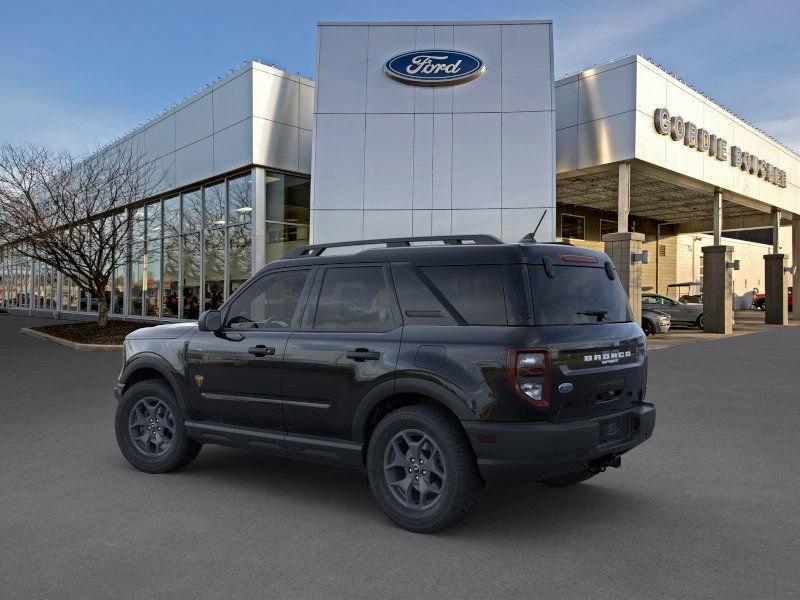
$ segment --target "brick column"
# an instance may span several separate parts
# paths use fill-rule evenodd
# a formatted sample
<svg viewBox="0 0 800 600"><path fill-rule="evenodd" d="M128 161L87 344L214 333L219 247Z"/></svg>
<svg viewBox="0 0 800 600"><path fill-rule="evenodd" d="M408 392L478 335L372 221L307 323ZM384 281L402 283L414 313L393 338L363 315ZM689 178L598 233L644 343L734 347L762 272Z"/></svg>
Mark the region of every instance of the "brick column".
<svg viewBox="0 0 800 600"><path fill-rule="evenodd" d="M630 300L634 321L641 325L641 262L632 263L632 255L641 253L642 244L645 238L644 234L635 232L619 232L604 235L602 239L605 244L605 252L611 259L616 268L620 280Z"/></svg>
<svg viewBox="0 0 800 600"><path fill-rule="evenodd" d="M704 331L710 333L731 334L733 330L732 297L732 272L727 267L727 263L732 261L733 247L724 245L703 247L703 311Z"/></svg>
<svg viewBox="0 0 800 600"><path fill-rule="evenodd" d="M784 254L768 254L764 256L765 266L765 290L766 300L765 323L784 325L788 324L788 302L787 298L788 290L784 269L788 262L788 256Z"/></svg>

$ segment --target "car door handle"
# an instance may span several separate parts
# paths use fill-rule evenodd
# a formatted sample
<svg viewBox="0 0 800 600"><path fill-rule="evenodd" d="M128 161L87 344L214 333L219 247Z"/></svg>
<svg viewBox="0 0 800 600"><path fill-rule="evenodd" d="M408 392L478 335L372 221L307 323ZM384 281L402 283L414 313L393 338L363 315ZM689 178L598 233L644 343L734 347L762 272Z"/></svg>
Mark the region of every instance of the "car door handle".
<svg viewBox="0 0 800 600"><path fill-rule="evenodd" d="M367 349L357 348L356 350L346 352L346 356L347 358L358 362L362 362L366 360L380 360L380 352L375 351L371 351Z"/></svg>
<svg viewBox="0 0 800 600"><path fill-rule="evenodd" d="M248 349L248 353L252 354L258 357L271 356L275 354L275 347L268 347L264 345L257 345Z"/></svg>

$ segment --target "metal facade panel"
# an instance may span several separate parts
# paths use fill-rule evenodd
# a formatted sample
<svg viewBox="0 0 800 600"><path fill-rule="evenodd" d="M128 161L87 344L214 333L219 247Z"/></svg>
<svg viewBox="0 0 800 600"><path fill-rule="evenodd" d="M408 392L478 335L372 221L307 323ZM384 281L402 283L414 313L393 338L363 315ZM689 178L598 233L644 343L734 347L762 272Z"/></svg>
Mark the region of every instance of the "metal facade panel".
<svg viewBox="0 0 800 600"><path fill-rule="evenodd" d="M408 26L384 26L370 29L368 48L366 85L367 89L367 113L411 113L414 109L414 88L387 78L383 71L386 59L415 47L416 28Z"/></svg>
<svg viewBox="0 0 800 600"><path fill-rule="evenodd" d="M414 134L413 114L366 114L365 162L364 209L411 209L412 205Z"/></svg>
<svg viewBox="0 0 800 600"><path fill-rule="evenodd" d="M549 207L554 194L552 116L552 112L515 112L502 114L502 208L512 208Z"/></svg>
<svg viewBox="0 0 800 600"><path fill-rule="evenodd" d="M254 104L253 78L256 72L252 71L246 72L214 89L212 93L213 107L213 117L214 131L217 132L252 116Z"/></svg>
<svg viewBox="0 0 800 600"><path fill-rule="evenodd" d="M550 111L553 103L552 94L551 50L550 27L537 24L501 25L502 45L502 108L503 112L522 111Z"/></svg>
<svg viewBox="0 0 800 600"><path fill-rule="evenodd" d="M317 114L316 119L315 143L313 171L312 210L323 209L364 209L364 166L365 114Z"/></svg>
<svg viewBox="0 0 800 600"><path fill-rule="evenodd" d="M252 162L253 118L248 118L240 122L214 134L213 139L213 169L215 173L225 173Z"/></svg>
<svg viewBox="0 0 800 600"><path fill-rule="evenodd" d="M635 109L636 85L636 79L635 64L629 63L619 67L599 72L579 79L579 93L578 112L579 122L584 123L630 111Z"/></svg>
<svg viewBox="0 0 800 600"><path fill-rule="evenodd" d="M176 186L184 186L207 178L213 176L213 144L211 136L179 149L175 154L175 158Z"/></svg>
<svg viewBox="0 0 800 600"><path fill-rule="evenodd" d="M501 27L497 26L454 26L454 49L472 54L481 57L486 67L485 73L477 79L467 84L458 85L453 87L453 100L452 109L454 113L488 112L498 112L502 111L501 98L502 68Z"/></svg>
<svg viewBox="0 0 800 600"><path fill-rule="evenodd" d="M181 148L211 135L213 131L212 94L209 92L186 105L181 107L175 114L176 122L176 148Z"/></svg>
<svg viewBox="0 0 800 600"><path fill-rule="evenodd" d="M285 124L254 117L253 122L253 162L259 165L297 172L299 168L299 129Z"/></svg>
<svg viewBox="0 0 800 600"><path fill-rule="evenodd" d="M254 93L253 112L255 116L292 126L299 126L300 84L296 81L267 72L257 70L253 72L253 89Z"/></svg>
<svg viewBox="0 0 800 600"><path fill-rule="evenodd" d="M363 113L366 109L366 83L368 36L369 28L364 26L327 26L318 28L318 60L316 76L316 112L321 113Z"/></svg>
<svg viewBox="0 0 800 600"><path fill-rule="evenodd" d="M578 125L578 93L579 85L577 80L555 87L556 109L556 128L557 130Z"/></svg>
<svg viewBox="0 0 800 600"><path fill-rule="evenodd" d="M454 114L452 139L453 147L452 172L452 208L457 209L501 207L501 117L500 113L471 113L469 114Z"/></svg>
<svg viewBox="0 0 800 600"><path fill-rule="evenodd" d="M502 234L501 206L554 209L555 122L550 23L428 24L362 24L324 24L319 26L316 122L312 171L312 213L333 209L365 210L363 220L370 232L386 231L401 235L420 232L436 234L488 232ZM450 49L475 55L487 68L480 77L457 85L425 88L391 80L382 71L387 60L400 53L417 49ZM346 239L346 230L331 230L339 226L316 215L312 217L317 236Z"/></svg>

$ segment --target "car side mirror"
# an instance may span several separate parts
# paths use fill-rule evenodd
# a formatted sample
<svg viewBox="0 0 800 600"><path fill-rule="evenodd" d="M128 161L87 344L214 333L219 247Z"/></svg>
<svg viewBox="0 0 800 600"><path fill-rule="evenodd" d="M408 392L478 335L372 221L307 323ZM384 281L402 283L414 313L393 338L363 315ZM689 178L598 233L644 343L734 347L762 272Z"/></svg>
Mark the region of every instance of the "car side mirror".
<svg viewBox="0 0 800 600"><path fill-rule="evenodd" d="M198 321L198 327L200 331L217 332L222 329L222 316L219 310L208 310L202 313Z"/></svg>

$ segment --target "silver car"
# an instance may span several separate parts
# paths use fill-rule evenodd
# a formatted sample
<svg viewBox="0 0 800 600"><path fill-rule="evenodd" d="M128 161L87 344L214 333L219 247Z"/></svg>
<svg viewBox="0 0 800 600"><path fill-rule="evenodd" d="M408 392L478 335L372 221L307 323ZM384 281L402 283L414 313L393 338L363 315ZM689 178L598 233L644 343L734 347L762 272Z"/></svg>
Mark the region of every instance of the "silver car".
<svg viewBox="0 0 800 600"><path fill-rule="evenodd" d="M703 303L683 303L658 294L644 293L642 296L642 309L652 309L669 314L671 318L672 324L689 325L703 328Z"/></svg>
<svg viewBox="0 0 800 600"><path fill-rule="evenodd" d="M647 308L643 308L642 313L642 321L641 326L647 337L655 334L666 333L669 329L671 325L671 319L669 315L660 311Z"/></svg>

